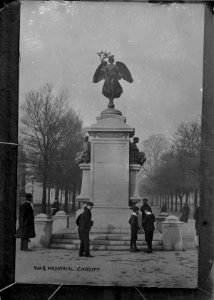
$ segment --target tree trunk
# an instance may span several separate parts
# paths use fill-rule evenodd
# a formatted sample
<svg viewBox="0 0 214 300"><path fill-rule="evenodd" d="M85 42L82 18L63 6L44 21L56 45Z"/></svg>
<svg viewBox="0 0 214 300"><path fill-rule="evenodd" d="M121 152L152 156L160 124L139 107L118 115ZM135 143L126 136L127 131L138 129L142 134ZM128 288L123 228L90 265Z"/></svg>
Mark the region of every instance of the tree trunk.
<svg viewBox="0 0 214 300"><path fill-rule="evenodd" d="M171 195L171 211L173 211L173 193L171 193L170 197Z"/></svg>
<svg viewBox="0 0 214 300"><path fill-rule="evenodd" d="M68 212L68 197L69 189L68 191L68 186L67 184L65 191L65 197L64 206L64 210L67 214Z"/></svg>
<svg viewBox="0 0 214 300"><path fill-rule="evenodd" d="M183 202L182 204L183 200L183 194L179 193L178 194L180 202L180 212L182 212L183 206Z"/></svg>
<svg viewBox="0 0 214 300"><path fill-rule="evenodd" d="M195 210L198 205L198 190L196 189L194 193L194 208Z"/></svg>
<svg viewBox="0 0 214 300"><path fill-rule="evenodd" d="M49 216L51 211L50 208L50 190L51 190L49 186L48 189L48 206L47 213Z"/></svg>
<svg viewBox="0 0 214 300"><path fill-rule="evenodd" d="M165 202L167 207L167 210L169 210L169 201L168 194L166 194L166 198Z"/></svg>
<svg viewBox="0 0 214 300"><path fill-rule="evenodd" d="M43 176L43 187L42 202L42 213L45 213L46 215L46 197L47 181L47 176L45 173Z"/></svg>
<svg viewBox="0 0 214 300"><path fill-rule="evenodd" d="M164 194L164 204L166 204L167 207L167 199L166 199L166 194ZM168 208L168 207L167 208Z"/></svg>
<svg viewBox="0 0 214 300"><path fill-rule="evenodd" d="M178 206L177 208L178 204L178 195L176 191L175 196L175 212L177 212Z"/></svg>
<svg viewBox="0 0 214 300"><path fill-rule="evenodd" d="M60 199L60 205L62 205L62 198L63 190L61 190Z"/></svg>
<svg viewBox="0 0 214 300"><path fill-rule="evenodd" d="M189 193L186 193L186 203L189 203Z"/></svg>
<svg viewBox="0 0 214 300"><path fill-rule="evenodd" d="M160 209L162 206L162 199L161 195L159 195L159 199Z"/></svg>
<svg viewBox="0 0 214 300"><path fill-rule="evenodd" d="M72 212L75 212L76 210L76 186L74 183L73 187L72 202Z"/></svg>
<svg viewBox="0 0 214 300"><path fill-rule="evenodd" d="M57 183L55 190L55 200L59 201L59 184Z"/></svg>

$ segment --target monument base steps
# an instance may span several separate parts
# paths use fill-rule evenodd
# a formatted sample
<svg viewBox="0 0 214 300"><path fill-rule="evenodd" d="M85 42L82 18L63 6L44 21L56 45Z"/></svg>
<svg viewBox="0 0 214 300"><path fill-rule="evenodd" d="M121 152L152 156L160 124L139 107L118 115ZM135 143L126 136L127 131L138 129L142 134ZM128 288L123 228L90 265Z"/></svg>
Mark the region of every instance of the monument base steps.
<svg viewBox="0 0 214 300"><path fill-rule="evenodd" d="M116 232L111 233L97 232L90 232L90 250L116 251L126 251L130 250L130 231L128 232L123 229L117 229ZM67 233L69 232L61 233L63 232L52 235L50 248L55 249L63 249L78 250L80 242L79 240L79 236L77 232L73 232ZM162 237L160 233L155 231L153 241L153 247L154 251L159 251L163 250ZM145 236L142 232L138 234L137 247L141 250L147 250L147 245L145 241ZM120 232L123 231L123 233Z"/></svg>

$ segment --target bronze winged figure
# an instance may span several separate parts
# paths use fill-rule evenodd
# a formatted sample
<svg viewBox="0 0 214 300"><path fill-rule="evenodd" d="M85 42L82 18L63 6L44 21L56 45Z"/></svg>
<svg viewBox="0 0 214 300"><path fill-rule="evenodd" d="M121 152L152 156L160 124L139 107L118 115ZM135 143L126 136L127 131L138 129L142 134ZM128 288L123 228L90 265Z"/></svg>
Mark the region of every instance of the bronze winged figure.
<svg viewBox="0 0 214 300"><path fill-rule="evenodd" d="M119 80L124 79L130 83L134 82L130 72L124 63L117 61L114 65L114 56L109 53L103 51L98 53L99 57L100 55L101 62L97 69L96 69L95 73L93 77L93 82L96 83L104 79L104 84L102 90L102 94L109 99L108 109L109 108L114 108L113 98L119 98L123 92L122 86L120 85ZM104 59L108 59L108 63L106 60Z"/></svg>

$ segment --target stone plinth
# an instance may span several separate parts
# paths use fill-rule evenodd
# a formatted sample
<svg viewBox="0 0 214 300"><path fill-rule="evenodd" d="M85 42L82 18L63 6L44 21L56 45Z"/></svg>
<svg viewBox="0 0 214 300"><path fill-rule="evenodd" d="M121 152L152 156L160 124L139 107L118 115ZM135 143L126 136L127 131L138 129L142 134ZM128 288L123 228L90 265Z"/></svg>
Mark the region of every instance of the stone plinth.
<svg viewBox="0 0 214 300"><path fill-rule="evenodd" d="M126 118L124 117L114 109L110 109L103 111L97 119L97 123L86 129L90 136L91 148L90 177L90 200L95 204L92 213L94 223L94 227L101 228L129 228L128 220L131 212L129 208L129 142L130 138L134 133L134 128L132 128L126 124Z"/></svg>
<svg viewBox="0 0 214 300"><path fill-rule="evenodd" d="M82 181L81 194L77 197L77 201L83 203L90 201L91 201L91 194L90 177L90 163L83 163L79 165L79 166L82 171Z"/></svg>
<svg viewBox="0 0 214 300"><path fill-rule="evenodd" d="M177 217L172 215L169 215L163 223L162 221L162 226L163 242L163 246L164 250L175 250L179 251L183 250L182 241L182 231L181 229L184 223L179 221Z"/></svg>
<svg viewBox="0 0 214 300"><path fill-rule="evenodd" d="M162 233L162 224L166 219L169 215L168 213L162 212L157 215L159 216L156 216L156 229L160 232Z"/></svg>
<svg viewBox="0 0 214 300"><path fill-rule="evenodd" d="M139 194L138 185L137 175L139 171L141 166L138 164L130 164L129 167L129 201L130 205L134 205L142 200L142 198Z"/></svg>
<svg viewBox="0 0 214 300"><path fill-rule="evenodd" d="M69 222L69 216L63 211L58 211L53 217L53 233L59 232L62 229L68 228Z"/></svg>
<svg viewBox="0 0 214 300"><path fill-rule="evenodd" d="M35 227L36 237L32 239L31 238L30 247L34 248L35 247L43 247L47 248L49 247L52 233L52 228L53 220L48 218L49 217L45 214L41 213L41 214L36 215L35 220Z"/></svg>
<svg viewBox="0 0 214 300"><path fill-rule="evenodd" d="M99 229L97 230L99 231L107 228L107 232L111 232L115 230L116 229L125 229L130 230L130 226L128 222L131 214L132 212L128 206L129 205L122 207L109 207L111 206L105 207L97 207L95 206L92 211L92 220L94 221L93 230Z"/></svg>

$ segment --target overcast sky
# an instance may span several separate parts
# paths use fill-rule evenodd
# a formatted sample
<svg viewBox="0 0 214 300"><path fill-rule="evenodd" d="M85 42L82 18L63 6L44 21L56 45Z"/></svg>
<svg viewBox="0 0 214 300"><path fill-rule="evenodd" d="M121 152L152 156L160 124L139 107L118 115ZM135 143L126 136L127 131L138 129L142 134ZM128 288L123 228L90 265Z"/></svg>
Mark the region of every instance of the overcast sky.
<svg viewBox="0 0 214 300"><path fill-rule="evenodd" d="M107 107L108 101L101 93L103 82L96 84L92 82L93 75L100 61L96 53L105 49L115 55L115 60L124 62L129 69L134 80L131 84L122 80L120 82L124 91L120 98L114 100L115 108L120 110L126 118L129 125L136 128L136 134L142 140L155 133L162 133L170 136L181 121L187 121L200 118L202 101L203 33L203 4L175 4L167 5L140 3L104 2L22 1L21 10L21 25L20 48L21 61L20 66L20 103L23 103L25 93L32 89L37 89L46 82L51 82L58 88L64 87L69 89L69 103L76 111L80 111L85 127L95 123L97 115Z"/></svg>

